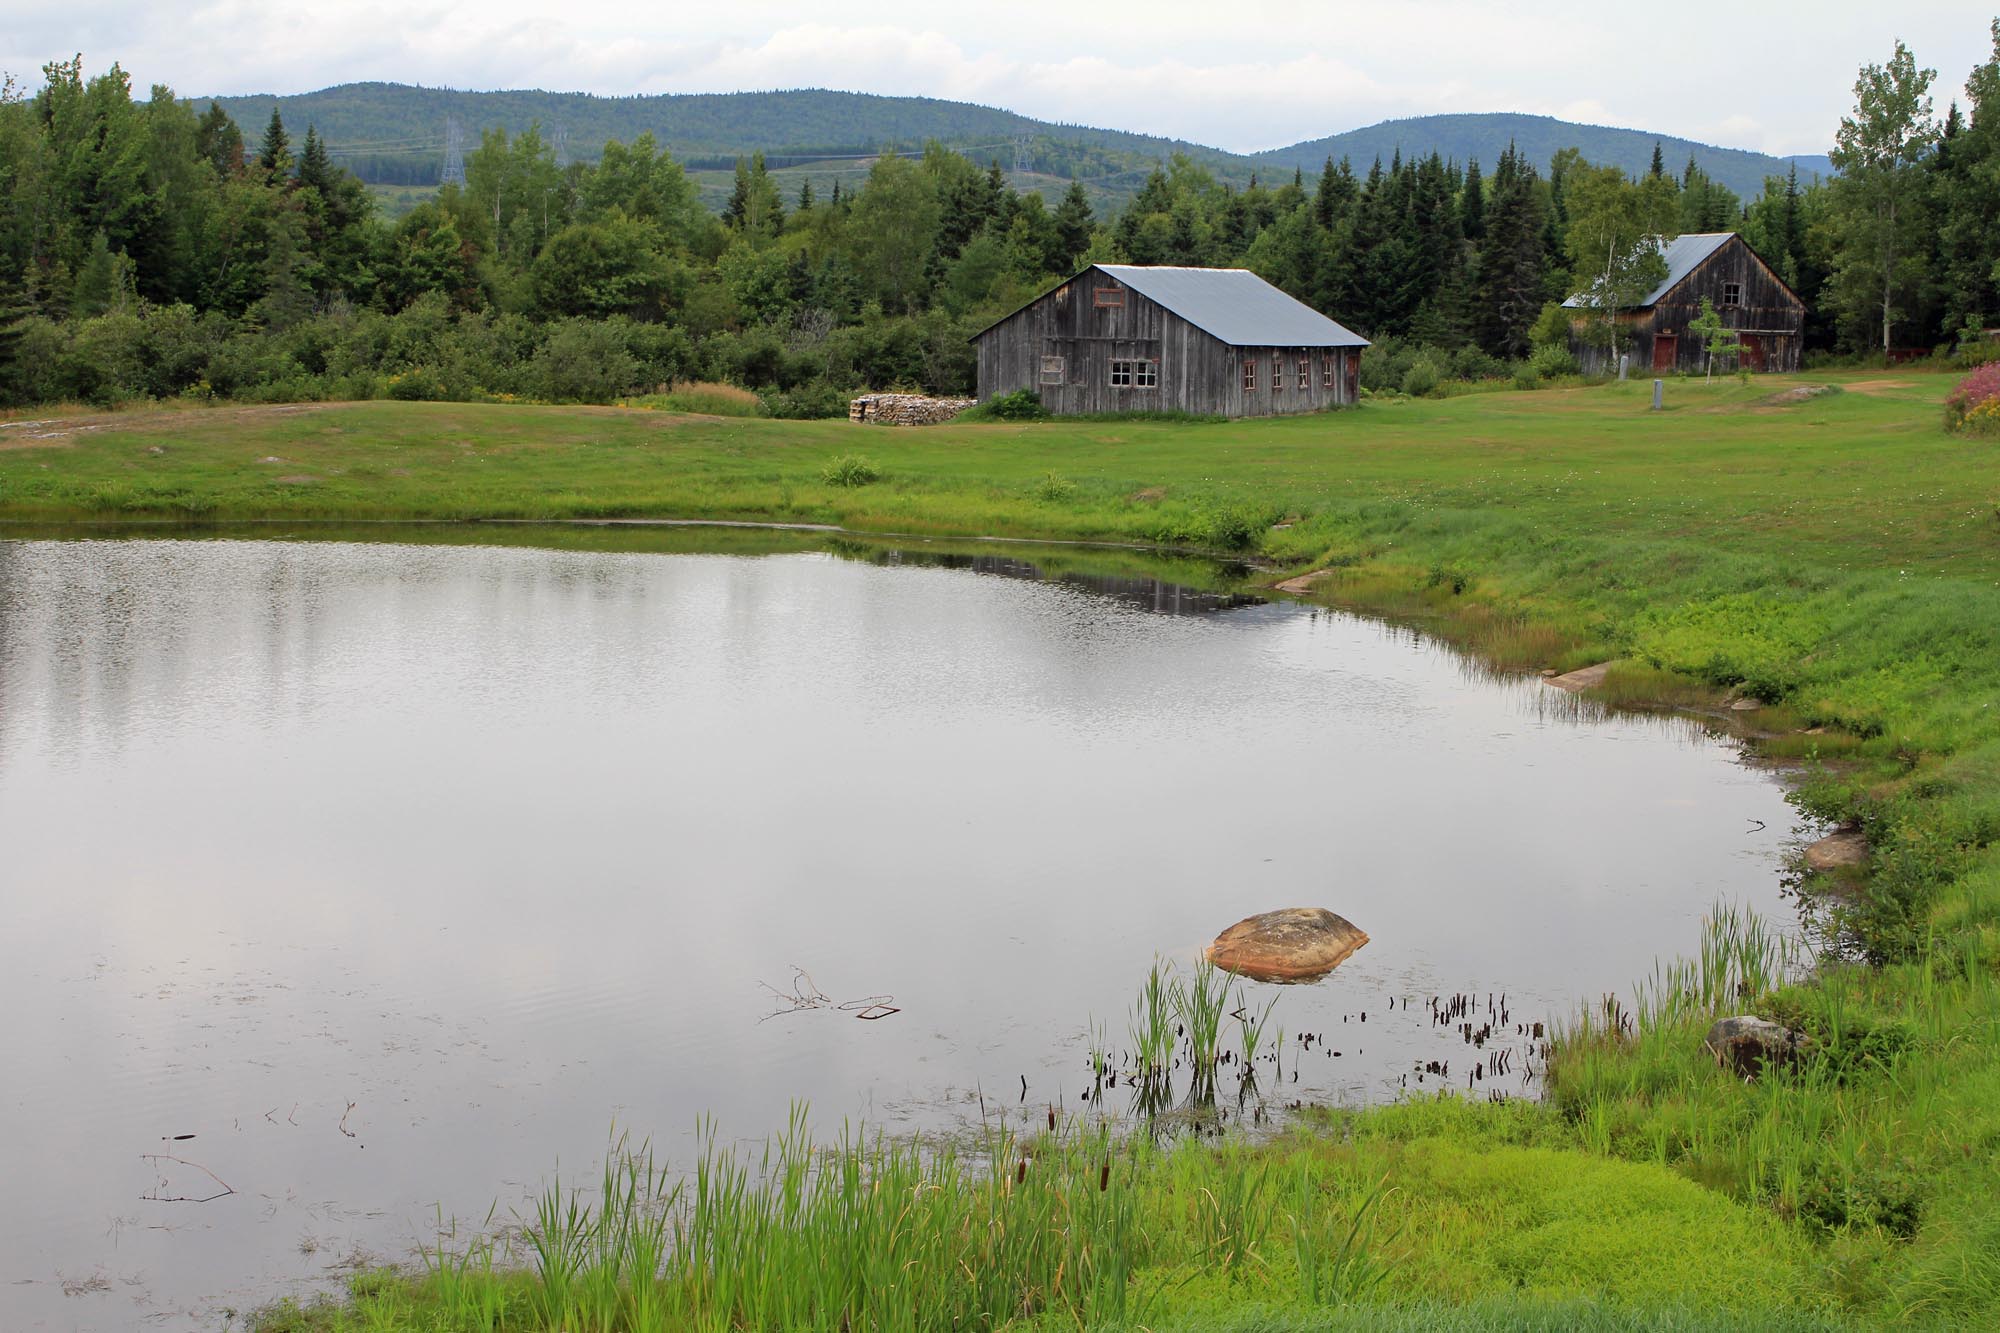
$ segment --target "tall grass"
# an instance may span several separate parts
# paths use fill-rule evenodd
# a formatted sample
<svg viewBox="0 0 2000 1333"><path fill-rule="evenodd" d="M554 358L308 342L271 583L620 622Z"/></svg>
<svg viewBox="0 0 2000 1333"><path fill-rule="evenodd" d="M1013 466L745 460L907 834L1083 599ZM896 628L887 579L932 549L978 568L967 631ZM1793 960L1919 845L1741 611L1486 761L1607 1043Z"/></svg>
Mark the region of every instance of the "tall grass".
<svg viewBox="0 0 2000 1333"><path fill-rule="evenodd" d="M674 1176L643 1147L613 1152L594 1195L550 1185L524 1230L525 1271L509 1275L494 1239L454 1249L442 1234L414 1288L363 1286L338 1327L519 1328L648 1332L655 1330L849 1330L984 1329L1046 1317L1063 1326L1115 1325L1143 1317L1162 1289L1139 1280L1142 1270L1193 1271L1258 1266L1277 1224L1282 1195L1269 1163L1240 1144L1219 1153L1191 1141L1165 1150L1143 1135L1119 1142L1106 1129L1063 1117L1029 1136L992 1124L973 1148L844 1132L834 1143L817 1142L797 1106L787 1127L752 1158L721 1142L708 1126L691 1177ZM1292 1244L1313 1266L1316 1293L1360 1292L1384 1270L1362 1227L1305 1176L1294 1179ZM413 1296L425 1311L421 1326L411 1318Z"/></svg>

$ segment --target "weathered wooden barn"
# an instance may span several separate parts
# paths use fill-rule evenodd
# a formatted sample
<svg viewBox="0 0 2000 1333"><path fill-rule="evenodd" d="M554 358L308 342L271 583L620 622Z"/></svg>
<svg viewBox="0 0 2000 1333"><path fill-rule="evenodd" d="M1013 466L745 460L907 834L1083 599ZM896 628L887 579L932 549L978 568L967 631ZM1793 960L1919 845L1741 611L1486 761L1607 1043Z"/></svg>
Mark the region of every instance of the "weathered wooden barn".
<svg viewBox="0 0 2000 1333"><path fill-rule="evenodd" d="M1359 355L1368 342L1245 269L1095 264L976 335L979 400L1023 389L1036 391L1050 412L1070 414L1159 409L1239 417L1314 411L1357 401Z"/></svg>
<svg viewBox="0 0 2000 1333"><path fill-rule="evenodd" d="M1700 315L1702 297L1707 297L1741 343L1738 364L1751 371L1791 372L1799 369L1805 306L1801 299L1737 233L1694 233L1682 235L1661 247L1668 274L1639 304L1616 313L1625 331L1633 371L1702 373L1706 365L1706 351L1700 338L1687 332L1689 324ZM1574 336L1571 347L1588 373L1607 369L1608 351ZM1564 302L1567 308L1584 309L1589 301L1579 294ZM1579 318L1574 326L1580 335L1585 323Z"/></svg>

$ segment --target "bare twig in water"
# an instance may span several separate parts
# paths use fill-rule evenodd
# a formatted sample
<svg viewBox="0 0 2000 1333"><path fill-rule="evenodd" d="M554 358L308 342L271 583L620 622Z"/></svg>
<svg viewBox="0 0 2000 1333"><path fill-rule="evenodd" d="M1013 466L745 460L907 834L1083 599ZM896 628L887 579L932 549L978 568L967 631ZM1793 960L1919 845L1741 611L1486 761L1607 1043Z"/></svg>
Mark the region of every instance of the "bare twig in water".
<svg viewBox="0 0 2000 1333"><path fill-rule="evenodd" d="M805 969L794 965L790 991L781 990L767 983L759 982L779 1003L772 1013L765 1015L759 1022L802 1011L834 1008L844 1012L853 1012L857 1018L876 1020L902 1011L893 1003L894 995L880 994L838 1003L820 990L812 977Z"/></svg>
<svg viewBox="0 0 2000 1333"><path fill-rule="evenodd" d="M356 1133L347 1128L347 1119L356 1108L358 1104L354 1102L349 1102L340 1120L338 1127L340 1134L352 1139L357 1137Z"/></svg>
<svg viewBox="0 0 2000 1333"><path fill-rule="evenodd" d="M164 1193L171 1185L165 1174L161 1174L152 1192L141 1196L145 1201L206 1203L235 1193L234 1189L212 1171L198 1163L174 1156L159 1154L143 1154L142 1159L153 1163L157 1174L160 1162L170 1162L201 1172L220 1188L215 1192L201 1196Z"/></svg>

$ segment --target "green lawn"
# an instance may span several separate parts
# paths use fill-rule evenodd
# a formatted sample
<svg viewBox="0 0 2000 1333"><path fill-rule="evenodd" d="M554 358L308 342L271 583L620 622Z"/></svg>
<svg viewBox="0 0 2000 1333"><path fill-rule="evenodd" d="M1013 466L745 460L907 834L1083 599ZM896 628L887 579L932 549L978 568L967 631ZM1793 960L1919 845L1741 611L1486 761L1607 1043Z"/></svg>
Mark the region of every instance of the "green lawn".
<svg viewBox="0 0 2000 1333"><path fill-rule="evenodd" d="M1939 425L1947 379L1894 373L1668 384L1668 412L1648 412L1649 384L1380 404L1332 415L1227 425L1101 421L892 429L582 408L400 404L145 411L0 427L0 535L77 521L676 516L834 523L869 532L1157 543L1258 557L1270 578L1325 569L1307 595L1417 623L1507 669L1565 668L1615 658L1603 696L1622 705L1713 707L1732 694L1763 701L1749 721L1769 755L1802 764L1801 804L1866 829L1874 857L1820 898L1826 927L1841 944L1808 978L1740 990L1726 950L1630 1005L1636 1030L1570 1032L1539 1107L1421 1102L1342 1118L1266 1149L1132 1157L1129 1317L1155 1328L1815 1326L1828 1321L2000 1324L2000 789L2000 445L1949 438ZM348 1305L269 1311L264 1328L780 1327L724 1303L688 1269L662 1299L681 1314L651 1322L619 1276L588 1302L528 1273L365 1279ZM987 1210L886 1221L883 1245L911 1244L908 1293L980 1267L967 1239L1020 1222L1018 1195L988 1191ZM1817 1038L1806 1063L1747 1084L1716 1069L1699 1042L1713 1012L1745 1008L1784 1018ZM1018 1261L1013 1299L979 1322L1071 1327L1107 1317L1056 1248ZM1379 1182L1386 1186L1360 1242L1381 1280L1341 1287L1346 1306L1312 1299L1300 1265L1300 1198L1334 1219L1314 1243L1329 1251ZM1038 1195L1036 1222L1099 1276L1109 1240L1083 1223L1097 1172L1080 1167L1066 1194ZM779 1231L717 1253L720 1275L816 1233ZM831 460L863 455L882 479L847 489L821 480ZM1835 383L1839 393L1779 401L1803 383ZM816 1306L811 1322L839 1328L840 1310Z"/></svg>

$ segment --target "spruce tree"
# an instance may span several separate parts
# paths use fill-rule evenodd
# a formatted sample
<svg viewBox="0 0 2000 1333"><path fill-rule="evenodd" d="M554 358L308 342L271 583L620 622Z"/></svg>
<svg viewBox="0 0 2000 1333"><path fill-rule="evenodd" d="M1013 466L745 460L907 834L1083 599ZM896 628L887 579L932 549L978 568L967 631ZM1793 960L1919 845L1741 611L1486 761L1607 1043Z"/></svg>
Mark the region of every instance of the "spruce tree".
<svg viewBox="0 0 2000 1333"><path fill-rule="evenodd" d="M257 160L258 168L268 180L275 180L291 174L292 162L288 137L284 128L279 107L275 106L261 142Z"/></svg>
<svg viewBox="0 0 2000 1333"><path fill-rule="evenodd" d="M1662 147L1657 139L1652 150L1651 162L1649 172L1650 176L1657 179L1663 176L1664 170Z"/></svg>
<svg viewBox="0 0 2000 1333"><path fill-rule="evenodd" d="M316 136L316 128L309 124L308 132L298 162L297 178L301 187L314 189L323 195L331 194L334 172L330 157L322 141Z"/></svg>
<svg viewBox="0 0 2000 1333"><path fill-rule="evenodd" d="M1080 182L1072 181L1053 217L1057 251L1062 255L1064 270L1073 270L1090 247L1095 226L1095 218L1086 192Z"/></svg>
<svg viewBox="0 0 2000 1333"><path fill-rule="evenodd" d="M1461 228L1465 239L1477 245L1485 236L1485 208L1484 185L1478 160L1475 156L1468 161L1461 190Z"/></svg>

